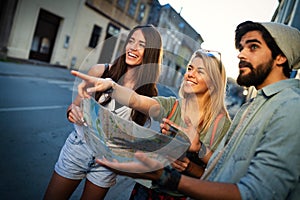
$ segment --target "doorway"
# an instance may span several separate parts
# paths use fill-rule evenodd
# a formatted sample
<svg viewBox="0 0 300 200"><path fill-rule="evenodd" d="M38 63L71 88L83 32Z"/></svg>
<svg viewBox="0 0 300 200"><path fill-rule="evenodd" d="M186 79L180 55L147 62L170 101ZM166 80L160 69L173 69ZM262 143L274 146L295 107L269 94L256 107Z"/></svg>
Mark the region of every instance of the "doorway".
<svg viewBox="0 0 300 200"><path fill-rule="evenodd" d="M39 14L38 19L33 38L30 51L29 59L33 59L42 61L46 62L50 62L55 41L61 18L45 10L41 9Z"/></svg>

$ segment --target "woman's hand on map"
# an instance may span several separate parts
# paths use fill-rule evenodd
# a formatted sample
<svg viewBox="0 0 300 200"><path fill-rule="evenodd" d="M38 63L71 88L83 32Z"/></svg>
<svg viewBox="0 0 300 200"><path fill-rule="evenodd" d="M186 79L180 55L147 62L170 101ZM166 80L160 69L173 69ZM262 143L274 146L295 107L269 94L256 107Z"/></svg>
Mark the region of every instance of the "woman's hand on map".
<svg viewBox="0 0 300 200"><path fill-rule="evenodd" d="M169 133L171 131L173 132L178 130L184 133L189 139L191 144L189 150L189 151L194 152L198 152L200 148L200 136L196 129L191 122L191 121L187 115L184 120L185 120L186 128L180 126L176 124L168 119L164 118L163 121L164 123L160 125L160 127L162 131L163 134Z"/></svg>
<svg viewBox="0 0 300 200"><path fill-rule="evenodd" d="M73 103L68 107L67 116L68 120L72 123L74 123L81 126L86 124L83 118L83 114L81 109L80 106L78 106Z"/></svg>
<svg viewBox="0 0 300 200"><path fill-rule="evenodd" d="M158 180L160 177L163 171L163 167L162 163L156 160L147 157L147 155L141 152L136 152L135 155L139 162L125 162L121 163L117 161L110 161L104 158L100 159L96 159L96 162L109 168L114 172L118 174L128 176L133 178L137 178L153 180Z"/></svg>
<svg viewBox="0 0 300 200"><path fill-rule="evenodd" d="M94 77L74 70L73 71L72 69L71 74L83 80L78 86L78 95L84 98L89 98L91 97L91 93L93 93L97 91L105 91L111 88L114 83L111 79L107 78L106 79Z"/></svg>

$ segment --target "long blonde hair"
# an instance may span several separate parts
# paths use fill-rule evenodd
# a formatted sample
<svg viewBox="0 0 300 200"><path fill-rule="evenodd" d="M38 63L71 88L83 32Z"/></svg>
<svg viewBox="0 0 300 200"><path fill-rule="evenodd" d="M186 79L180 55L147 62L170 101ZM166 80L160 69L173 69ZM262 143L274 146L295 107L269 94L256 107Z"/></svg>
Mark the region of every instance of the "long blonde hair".
<svg viewBox="0 0 300 200"><path fill-rule="evenodd" d="M209 51L200 49L195 51L190 60L188 66L194 58L198 58L202 59L206 73L211 82L209 89L208 95L206 95L202 98L205 98L202 105L199 106L200 110L200 118L198 127L200 132L204 133L208 131L209 127L211 126L213 122L220 113L224 114L230 119L225 103L226 86L227 80L225 69L222 63L221 58L221 54L218 52ZM183 98L186 96L183 89L183 83L179 90L179 96ZM214 55L218 53L220 55Z"/></svg>

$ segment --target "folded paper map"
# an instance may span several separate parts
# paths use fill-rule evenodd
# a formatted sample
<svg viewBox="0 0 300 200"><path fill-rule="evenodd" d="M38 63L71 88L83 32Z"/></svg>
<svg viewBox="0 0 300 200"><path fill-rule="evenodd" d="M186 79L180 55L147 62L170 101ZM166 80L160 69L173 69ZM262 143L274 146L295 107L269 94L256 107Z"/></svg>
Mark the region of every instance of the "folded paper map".
<svg viewBox="0 0 300 200"><path fill-rule="evenodd" d="M123 119L99 104L92 98L88 99L83 99L82 106L84 119L88 126L83 127L85 139L91 146L93 151L96 152L96 156L101 158L103 156L110 160L116 159L117 161L122 162L135 161L134 154L137 151L143 152L152 158L160 161L166 165L169 164L166 158L172 158L176 159L182 156L186 152L190 145L186 138L179 134L175 135L175 137L164 135L153 130L139 125L134 122Z"/></svg>

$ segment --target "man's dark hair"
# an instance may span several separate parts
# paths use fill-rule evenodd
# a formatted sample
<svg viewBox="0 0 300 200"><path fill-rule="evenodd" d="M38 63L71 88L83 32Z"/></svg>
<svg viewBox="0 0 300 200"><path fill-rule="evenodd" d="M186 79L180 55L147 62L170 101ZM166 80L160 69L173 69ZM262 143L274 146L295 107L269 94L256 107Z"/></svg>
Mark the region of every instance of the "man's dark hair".
<svg viewBox="0 0 300 200"><path fill-rule="evenodd" d="M279 55L284 55L284 54L278 46L271 34L268 31L264 26L259 23L254 22L250 21L246 21L238 25L235 31L235 46L238 50L240 46L241 37L242 38L247 32L252 31L257 31L261 32L262 36L268 47L271 51L272 55L273 60L274 59ZM286 77L290 77L291 70L289 66L288 61L287 61L282 65L283 69L283 72Z"/></svg>

